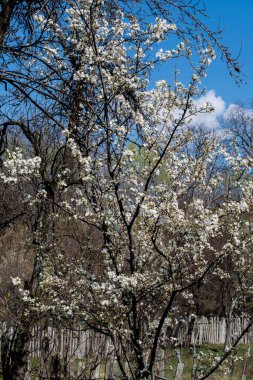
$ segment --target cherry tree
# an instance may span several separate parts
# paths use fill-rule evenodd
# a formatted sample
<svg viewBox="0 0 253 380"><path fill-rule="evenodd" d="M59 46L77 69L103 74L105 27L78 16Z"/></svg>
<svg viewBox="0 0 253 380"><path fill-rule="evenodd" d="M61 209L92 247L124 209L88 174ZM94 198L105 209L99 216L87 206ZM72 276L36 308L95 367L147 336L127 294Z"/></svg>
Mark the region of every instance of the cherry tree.
<svg viewBox="0 0 253 380"><path fill-rule="evenodd" d="M11 276L12 286L22 306L18 315L20 336L17 367L23 367L28 348L22 349L22 343L29 342L29 325L39 317L70 323L76 323L110 337L123 379L149 379L152 373L158 349L167 340L173 340L166 332L181 314L180 299L191 304L191 289L196 285L205 282L210 275L229 276L223 264L229 256L233 259L241 273L249 267L252 236L249 221L242 216L250 211L252 203L252 182L246 174L250 173L251 157L230 156L215 134L203 143L200 150L196 149L194 135L189 127L196 114L213 111L212 104L196 105L195 98L201 95L200 84L205 75L207 68L215 57L215 45L222 54L231 70L238 71L237 65L228 52L198 18L197 5L165 1L162 7L151 1L147 2L147 8L137 1L135 11L130 12L128 2L98 1L67 2L60 10L49 9L46 3L33 14L35 43L19 48L8 49L9 69L4 71L2 78L10 97L9 108L3 104L1 144L3 148L1 180L6 190L18 189L27 212L35 217L30 225L33 267L26 287L22 276ZM161 80L151 87L149 81L153 68L160 64L170 64L178 58L190 63L192 74L189 82L185 85L179 82L177 73L173 83ZM228 187L216 164L221 160L226 162L231 172L244 171L235 185L241 196L235 200L233 188ZM82 232L78 237L79 247L76 253L69 249L68 240L76 236L81 225ZM5 378L23 378L14 362ZM223 358L198 376L204 379L223 362ZM162 42L171 38L173 47L164 50ZM22 135L17 144L12 136L21 131ZM6 308L12 307L7 299ZM151 4L158 6L150 11ZM11 70L14 64L19 70ZM12 57L18 58L13 65Z"/></svg>

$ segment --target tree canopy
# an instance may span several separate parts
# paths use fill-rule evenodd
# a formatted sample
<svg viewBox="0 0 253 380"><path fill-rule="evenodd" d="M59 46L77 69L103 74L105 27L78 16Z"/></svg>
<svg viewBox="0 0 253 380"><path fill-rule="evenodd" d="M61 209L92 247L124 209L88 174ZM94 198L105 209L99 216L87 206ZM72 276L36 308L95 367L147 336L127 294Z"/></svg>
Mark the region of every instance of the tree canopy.
<svg viewBox="0 0 253 380"><path fill-rule="evenodd" d="M234 281L238 305L243 305L248 292L251 272L252 229L249 219L252 207L251 155L231 152L214 132L204 133L193 127L195 115L213 111L211 103L199 105L194 101L202 92L200 84L217 52L222 56L232 75L238 75L238 63L220 41L219 34L210 31L204 22L205 10L195 1L116 1L110 0L27 2L9 0L1 6L0 18L1 70L1 135L1 185L3 217L1 224L3 231L19 231L23 242L11 249L18 251L24 263L20 268L10 268L4 279L2 302L3 319L19 328L16 338L17 360L11 360L4 370L5 379L21 379L31 328L39 319L47 323L78 324L108 336L114 346L122 379L149 379L152 373L157 353L165 334L169 343L173 341L170 328L192 308L195 288L206 285L210 278L226 279L231 276L231 265L236 275ZM173 84L160 79L150 90L149 79L158 64L170 64L178 59L183 59L190 63L192 74L190 83L182 84L176 74ZM222 363L234 347L228 347L224 358L194 374L194 378L205 379ZM169 39L174 46L165 51L162 44Z"/></svg>

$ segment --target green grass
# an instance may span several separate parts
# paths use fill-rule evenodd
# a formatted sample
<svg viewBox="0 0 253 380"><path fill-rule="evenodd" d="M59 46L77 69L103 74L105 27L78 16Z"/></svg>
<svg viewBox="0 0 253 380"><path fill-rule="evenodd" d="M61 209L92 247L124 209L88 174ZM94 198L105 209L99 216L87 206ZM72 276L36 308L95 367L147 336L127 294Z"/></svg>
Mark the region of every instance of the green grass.
<svg viewBox="0 0 253 380"><path fill-rule="evenodd" d="M210 379L217 380L223 380L227 379L232 380L241 380L242 376L242 373L245 361L245 355L248 350L248 345L241 344L238 348L237 352L237 356L241 358L241 359L235 362L234 368L232 372L228 375L224 370L226 368L222 368L210 377ZM207 359L202 359L207 365L211 363L213 357L223 355L223 345L206 345L202 346L196 346L196 352L198 355L201 351ZM187 349L182 349L182 361L184 364L183 380L191 380L191 375L193 363L193 356ZM171 353L166 366L166 375L169 380L174 378L177 365L177 358ZM247 367L247 371L246 369L247 379L253 379L253 364L252 355L248 358ZM231 364L233 355L229 357L227 364L226 362L226 367L229 368ZM199 359L197 361L198 368L200 364Z"/></svg>
<svg viewBox="0 0 253 380"><path fill-rule="evenodd" d="M242 376L242 373L245 361L245 355L248 350L248 345L242 344L238 346L237 355L241 359L235 362L234 370L231 375L226 374L222 368L214 374L208 379L213 380L241 380ZM222 356L223 352L223 345L204 345L200 346L196 346L196 352L198 356L202 352L203 354L202 361L210 365L210 361L213 357L218 356ZM174 380L177 366L177 358L175 354L175 350L171 350L167 352L167 357L165 371L166 378L169 380ZM181 352L182 361L184 364L183 380L191 380L192 367L193 363L193 356L191 352L187 349L183 348ZM253 352L248 359L247 370L246 369L247 380L253 380L253 359L252 361ZM33 358L31 363L35 374L39 366L40 360L39 358ZM100 376L101 380L104 378L105 364L106 363L102 362L100 368ZM76 359L75 363L76 369L81 359ZM31 380L38 380L38 377L35 375L31 376ZM231 363L232 357L228 359L227 367L229 367ZM197 364L200 364L199 360L197 360ZM114 380L118 380L116 376ZM0 380L3 378L0 375ZM251 350L253 351L253 345Z"/></svg>

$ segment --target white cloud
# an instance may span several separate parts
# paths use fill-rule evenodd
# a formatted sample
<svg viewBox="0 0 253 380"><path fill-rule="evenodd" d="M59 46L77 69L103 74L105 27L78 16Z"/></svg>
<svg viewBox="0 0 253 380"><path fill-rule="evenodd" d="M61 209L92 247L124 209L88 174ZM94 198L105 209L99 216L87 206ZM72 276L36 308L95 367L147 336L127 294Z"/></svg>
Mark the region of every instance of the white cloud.
<svg viewBox="0 0 253 380"><path fill-rule="evenodd" d="M219 96L217 96L214 90L210 90L204 95L195 101L196 106L200 107L202 104L209 103L214 107L214 111L210 113L205 113L199 114L193 119L192 123L196 124L196 123L204 125L208 128L213 129L217 128L219 125L219 118L225 113L226 109L225 101Z"/></svg>
<svg viewBox="0 0 253 380"><path fill-rule="evenodd" d="M197 109L199 109L208 103L212 105L215 111L209 112L200 112L195 115L190 117L188 122L192 125L201 125L208 129L212 130L215 129L217 133L224 134L225 132L221 125L221 119L225 119L234 114L238 115L241 113L246 117L253 119L253 107L250 109L238 104L231 103L227 105L224 100L221 96L217 95L214 89L210 90L204 95L199 98L194 100L194 103ZM175 118L180 118L182 114L182 109L176 109L172 111ZM161 119L164 119L165 110L161 109Z"/></svg>
<svg viewBox="0 0 253 380"><path fill-rule="evenodd" d="M253 109L248 109L244 107L239 104L235 104L231 103L227 108L224 113L223 116L225 118L229 118L229 116L234 115L238 115L242 114L244 117L245 118L243 119L248 118L251 120L253 116Z"/></svg>

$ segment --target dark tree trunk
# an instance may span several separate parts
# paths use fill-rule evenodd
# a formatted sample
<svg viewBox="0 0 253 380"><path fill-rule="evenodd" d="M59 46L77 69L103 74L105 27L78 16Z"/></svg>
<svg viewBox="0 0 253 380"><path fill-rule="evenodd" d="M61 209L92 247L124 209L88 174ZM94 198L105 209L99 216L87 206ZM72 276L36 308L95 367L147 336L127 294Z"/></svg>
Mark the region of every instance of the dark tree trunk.
<svg viewBox="0 0 253 380"><path fill-rule="evenodd" d="M29 351L29 342L30 334L28 325L21 328L19 326L14 333L10 335L7 334L3 335L2 340L1 350L2 370L3 380L23 380L27 371Z"/></svg>
<svg viewBox="0 0 253 380"><path fill-rule="evenodd" d="M189 322L186 336L184 343L185 348L189 348L190 344L191 344L191 340L194 327L196 319L195 316L193 318L192 316Z"/></svg>

